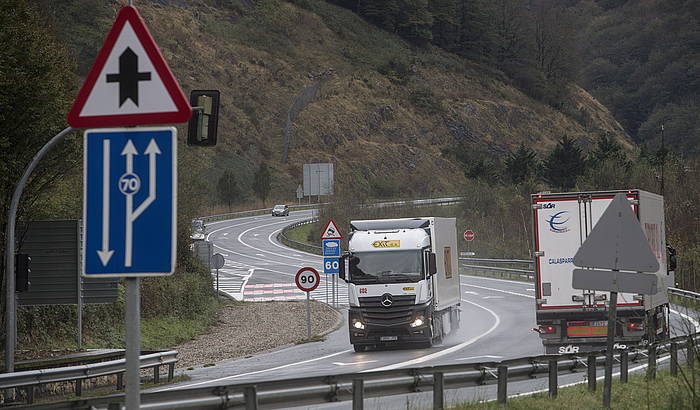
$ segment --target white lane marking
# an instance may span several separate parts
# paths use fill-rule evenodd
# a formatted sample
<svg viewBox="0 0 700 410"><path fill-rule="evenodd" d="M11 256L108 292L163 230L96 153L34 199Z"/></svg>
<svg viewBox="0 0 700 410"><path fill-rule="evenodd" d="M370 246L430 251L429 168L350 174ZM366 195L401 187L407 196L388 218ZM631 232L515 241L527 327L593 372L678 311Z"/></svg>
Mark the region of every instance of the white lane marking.
<svg viewBox="0 0 700 410"><path fill-rule="evenodd" d="M271 368L245 373L200 382L181 386L175 386L158 391L164 391L178 389L189 388L195 386L206 384L215 383L220 381L243 377L282 369L302 364L314 362L332 357L353 351L350 349L342 351L316 358L287 364Z"/></svg>
<svg viewBox="0 0 700 410"><path fill-rule="evenodd" d="M533 299L533 295L528 295L509 291L492 288L484 287L476 285L462 283L461 285L466 286L474 287L486 290L489 290L514 295L524 297L529 299Z"/></svg>
<svg viewBox="0 0 700 410"><path fill-rule="evenodd" d="M503 296L484 296L483 299L502 299L505 297Z"/></svg>
<svg viewBox="0 0 700 410"><path fill-rule="evenodd" d="M672 309L669 309L671 313L677 314L678 315L682 317L691 323L695 328L695 332L700 332L700 323L696 320L688 315Z"/></svg>
<svg viewBox="0 0 700 410"><path fill-rule="evenodd" d="M478 295L478 293L473 291L465 291L464 294L477 295Z"/></svg>
<svg viewBox="0 0 700 410"><path fill-rule="evenodd" d="M534 292L536 290L533 288L529 288L527 289L526 290L526 291L530 291Z"/></svg>
<svg viewBox="0 0 700 410"><path fill-rule="evenodd" d="M230 233L226 232L221 235L226 236Z"/></svg>
<svg viewBox="0 0 700 410"><path fill-rule="evenodd" d="M248 229L244 231L238 235L237 239L241 244L254 250L260 252L266 253L277 256L282 258L296 260L308 263L308 258L295 258L291 256L285 255L270 251L254 247L250 245L243 241L242 237L247 233L253 230L270 226L282 223L288 223L287 221L278 222L254 227ZM285 249L289 252L289 247ZM322 258L317 256L320 260Z"/></svg>
<svg viewBox="0 0 700 410"><path fill-rule="evenodd" d="M261 253L257 253L256 256L259 256L264 257L265 255Z"/></svg>
<svg viewBox="0 0 700 410"><path fill-rule="evenodd" d="M454 359L458 361L463 360L470 360L480 358L500 359L504 357L503 356L487 355L483 355L481 356L477 356L461 358Z"/></svg>
<svg viewBox="0 0 700 410"><path fill-rule="evenodd" d="M302 258L304 257L309 258L309 257L316 258L320 260L324 258L322 256L310 253L304 253L301 251L279 244L272 239L274 235L275 237L283 228L274 231L268 235L268 242L274 246L285 250L288 252L292 250L296 252L302 252L302 254L292 254L292 256Z"/></svg>
<svg viewBox="0 0 700 410"><path fill-rule="evenodd" d="M253 234L253 237L258 237L259 235L260 234L257 233Z"/></svg>
<svg viewBox="0 0 700 410"><path fill-rule="evenodd" d="M499 316L493 311L476 303L462 299L462 301L473 305L485 310L495 318L495 322L491 328L485 332L466 341L446 349L415 359L373 369L364 370L363 373L366 372L389 370L403 367L418 364L441 357L459 350L471 344L493 332L500 324L501 321Z"/></svg>
<svg viewBox="0 0 700 410"><path fill-rule="evenodd" d="M354 365L370 363L377 362L377 360L369 360L365 361L360 361L347 363L339 362L333 362L332 364L339 366L343 366Z"/></svg>

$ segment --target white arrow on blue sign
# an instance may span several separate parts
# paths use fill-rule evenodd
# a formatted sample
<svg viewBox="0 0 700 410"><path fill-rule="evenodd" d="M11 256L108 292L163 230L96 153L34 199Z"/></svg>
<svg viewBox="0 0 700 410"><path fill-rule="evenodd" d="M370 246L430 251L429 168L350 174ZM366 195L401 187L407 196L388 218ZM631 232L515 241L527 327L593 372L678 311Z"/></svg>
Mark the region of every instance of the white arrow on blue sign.
<svg viewBox="0 0 700 410"><path fill-rule="evenodd" d="M120 128L87 130L84 135L84 200L83 275L97 277L135 277L168 275L173 273L175 261L177 170L177 156L176 129L172 127L155 127L151 128Z"/></svg>

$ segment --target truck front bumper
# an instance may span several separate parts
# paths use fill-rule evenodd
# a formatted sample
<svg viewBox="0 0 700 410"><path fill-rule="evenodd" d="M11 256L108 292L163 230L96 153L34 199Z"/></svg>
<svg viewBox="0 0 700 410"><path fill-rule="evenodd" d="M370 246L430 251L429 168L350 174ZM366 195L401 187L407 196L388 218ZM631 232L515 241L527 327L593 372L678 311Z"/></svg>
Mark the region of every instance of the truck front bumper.
<svg viewBox="0 0 700 410"><path fill-rule="evenodd" d="M408 343L430 343L432 339L432 333L430 325L432 315L426 311L426 305L414 307L410 320L404 320L393 322L390 320L382 320L380 323L370 320L363 315L362 309L350 308L348 320L349 324L349 335L351 344L356 345L384 345ZM415 317L420 315L424 317L423 323L418 326L410 326L414 321ZM362 324L362 328L354 326L358 321Z"/></svg>

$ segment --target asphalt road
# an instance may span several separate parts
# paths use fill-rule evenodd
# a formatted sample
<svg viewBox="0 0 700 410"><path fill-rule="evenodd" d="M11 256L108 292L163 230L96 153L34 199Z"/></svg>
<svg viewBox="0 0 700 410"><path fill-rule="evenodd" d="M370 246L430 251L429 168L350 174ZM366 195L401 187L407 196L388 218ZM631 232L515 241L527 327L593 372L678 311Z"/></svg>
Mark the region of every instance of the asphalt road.
<svg viewBox="0 0 700 410"><path fill-rule="evenodd" d="M219 363L214 366L187 371L189 381L170 386L158 390L209 386L309 376L447 364L494 361L543 354L543 349L539 337L532 329L535 325L534 302L534 286L530 283L461 275L462 305L461 328L440 345L421 349L409 348L355 353L350 345L346 323L320 342L296 345L242 359ZM276 241L276 235L285 226L311 217L313 211L295 211L287 217L257 216L210 223L207 227L207 239L215 244L214 252L223 253L227 264L220 274L220 287L225 283L230 292L246 300L285 300L305 298L305 294L294 287L294 275L300 267L311 266L322 272L322 257L287 248ZM367 399L366 408L405 408L407 398L413 402L412 408L431 407L432 401L429 392L405 396L395 396L382 399ZM452 390L446 397L449 402L495 397L495 386ZM546 388L546 378L514 384L509 390L510 395ZM339 307L346 321L347 298L344 282L339 281ZM687 321L676 314L672 314L673 328L680 332L687 328ZM584 373L562 376L561 383L572 383L582 380ZM325 301L325 280L311 296ZM332 403L318 408L348 408L350 403Z"/></svg>

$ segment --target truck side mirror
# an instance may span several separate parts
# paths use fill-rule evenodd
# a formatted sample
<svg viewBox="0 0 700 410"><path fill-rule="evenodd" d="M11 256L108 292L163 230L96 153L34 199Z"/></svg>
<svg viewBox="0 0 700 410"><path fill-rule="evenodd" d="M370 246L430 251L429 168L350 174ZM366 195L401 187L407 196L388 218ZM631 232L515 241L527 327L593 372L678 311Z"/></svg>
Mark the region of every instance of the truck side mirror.
<svg viewBox="0 0 700 410"><path fill-rule="evenodd" d="M437 269L436 254L431 252L430 254L429 252L429 273L431 276L437 273Z"/></svg>
<svg viewBox="0 0 700 410"><path fill-rule="evenodd" d="M345 257L343 256L342 255L339 259L339 277L344 281L346 281L346 276L345 261Z"/></svg>
<svg viewBox="0 0 700 410"><path fill-rule="evenodd" d="M668 256L668 263L667 272L674 271L676 270L677 266L677 260L676 251L673 247L669 246L667 246Z"/></svg>

